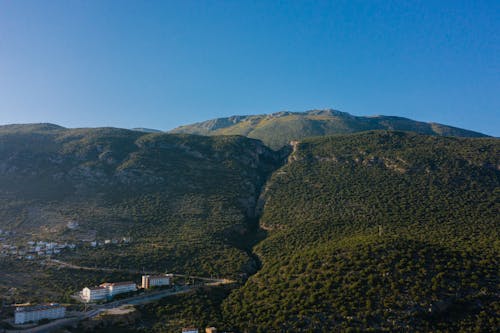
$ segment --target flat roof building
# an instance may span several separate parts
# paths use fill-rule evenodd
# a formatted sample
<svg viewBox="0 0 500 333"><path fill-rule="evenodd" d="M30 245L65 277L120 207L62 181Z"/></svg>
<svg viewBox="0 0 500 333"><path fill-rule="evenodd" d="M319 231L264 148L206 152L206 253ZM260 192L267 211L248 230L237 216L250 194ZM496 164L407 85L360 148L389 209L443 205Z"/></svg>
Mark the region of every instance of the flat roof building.
<svg viewBox="0 0 500 333"><path fill-rule="evenodd" d="M135 283L131 281L126 282L104 283L97 287L93 287L91 288L87 287L83 288L81 294L81 298L86 302L98 301L101 300L111 298L116 295L123 293L135 291L138 289Z"/></svg>
<svg viewBox="0 0 500 333"><path fill-rule="evenodd" d="M58 304L45 304L47 305L28 306L16 307L14 315L14 324L24 324L30 322L37 322L43 319L55 319L64 318L66 309L65 307Z"/></svg>
<svg viewBox="0 0 500 333"><path fill-rule="evenodd" d="M87 302L88 302L96 301L106 299L108 296L108 289L104 287L98 286L100 287L90 287L92 288L87 287L83 288L81 295L82 299Z"/></svg>
<svg viewBox="0 0 500 333"><path fill-rule="evenodd" d="M171 274L165 274L163 275L143 275L142 278L142 288L147 289L158 286L167 286L171 284L172 282L173 275Z"/></svg>
<svg viewBox="0 0 500 333"><path fill-rule="evenodd" d="M108 289L109 296L112 297L115 295L128 292L136 291L137 287L135 283L131 281L128 281L124 282L106 283L99 285Z"/></svg>

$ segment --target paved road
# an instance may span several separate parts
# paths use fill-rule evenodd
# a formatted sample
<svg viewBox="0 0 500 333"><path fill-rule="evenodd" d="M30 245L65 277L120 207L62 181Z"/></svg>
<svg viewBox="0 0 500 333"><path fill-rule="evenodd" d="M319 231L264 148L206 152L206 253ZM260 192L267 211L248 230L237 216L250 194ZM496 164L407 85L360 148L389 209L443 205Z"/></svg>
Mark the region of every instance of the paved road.
<svg viewBox="0 0 500 333"><path fill-rule="evenodd" d="M211 283L228 284L235 283L236 281L230 279L220 278L211 278L196 276L187 275L179 274L173 274L174 277L183 277L183 278L199 280L213 282Z"/></svg>
<svg viewBox="0 0 500 333"><path fill-rule="evenodd" d="M94 317L100 313L107 310L125 305L140 305L155 301L165 297L186 293L197 288L205 286L215 286L235 283L234 280L185 275L181 274L172 274L176 277L205 281L206 283L195 285L178 287L174 289L156 291L143 294L112 302L99 305L93 305L91 310L74 317L61 319L53 321L47 324L24 330L6 330L7 333L48 333L59 328L70 325L75 325L82 320ZM62 267L66 267L70 268L96 271L117 272L126 272L136 274L162 274L158 272L148 272L133 270L96 267L88 267L76 265L55 259L49 259L49 263Z"/></svg>
<svg viewBox="0 0 500 333"><path fill-rule="evenodd" d="M76 269L95 271L114 272L125 272L135 274L162 274L159 272L149 271L145 271L126 269L109 268L97 267L90 267L77 265L55 259L48 259L49 263L52 264L56 265L60 267L64 267Z"/></svg>
<svg viewBox="0 0 500 333"><path fill-rule="evenodd" d="M146 304L160 299L166 297L186 293L203 286L214 286L226 283L220 281L192 286L186 286L171 290L162 290L144 294L108 303L97 305L93 305L92 309L77 316L70 318L65 318L32 328L23 330L6 330L6 333L48 333L59 328L70 325L76 325L79 321L91 318L96 316L102 312L125 305L137 305Z"/></svg>
<svg viewBox="0 0 500 333"><path fill-rule="evenodd" d="M162 272L152 271L145 271L126 269L109 268L101 267L95 267L81 266L55 259L49 259L49 263L57 265L60 267L64 267L76 269L89 270L94 271L117 272L125 272L135 274L162 274ZM221 278L212 278L179 274L173 274L174 277L183 277L183 278L199 280L213 282L218 282L222 284L228 284L236 282L233 280Z"/></svg>
<svg viewBox="0 0 500 333"><path fill-rule="evenodd" d="M95 271L116 272L126 272L134 274L162 274L161 272L151 271L142 271L126 269L107 268L99 267L93 267L81 266L55 259L49 259L50 263L57 265L60 267L64 267L76 269L89 270ZM194 276L182 274L173 274L174 277L180 277L188 279L192 279L204 281L220 284L228 284L235 283L235 281L230 279L220 278L210 278L206 277Z"/></svg>
<svg viewBox="0 0 500 333"><path fill-rule="evenodd" d="M23 330L6 330L6 333L48 333L54 330L65 326L78 324L77 323L82 319L79 317L76 317L72 318L65 318L51 322L47 324L38 326L36 327Z"/></svg>

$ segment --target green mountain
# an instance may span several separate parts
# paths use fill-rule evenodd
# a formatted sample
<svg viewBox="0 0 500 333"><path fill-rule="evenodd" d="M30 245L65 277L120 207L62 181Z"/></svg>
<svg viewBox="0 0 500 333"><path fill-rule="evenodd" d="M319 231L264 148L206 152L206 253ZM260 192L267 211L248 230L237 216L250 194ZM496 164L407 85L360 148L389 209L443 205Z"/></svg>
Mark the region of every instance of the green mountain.
<svg viewBox="0 0 500 333"><path fill-rule="evenodd" d="M439 137L388 131L376 131L363 133L305 140L296 144L285 165L273 173L260 196L260 224L269 234L253 249L262 261L262 268L234 291L198 292L175 299L167 299L141 308L144 320L150 321L149 332L174 332L189 324L201 327L216 324L218 328L242 332L334 332L355 331L486 332L495 331L499 325L500 300L498 296L500 244L499 212L500 208L500 140L491 138L472 139Z"/></svg>
<svg viewBox="0 0 500 333"><path fill-rule="evenodd" d="M231 325L251 331L343 331L347 329L385 331L492 331L499 327L498 311L500 307L498 292L499 279L498 260L500 252L500 141L496 139L469 139L428 136L399 132L383 131L305 140L295 146L287 164L273 174L262 197L263 205L261 227L269 231L269 237L257 245L256 251L263 262L262 269L241 288L232 293L222 306Z"/></svg>
<svg viewBox="0 0 500 333"><path fill-rule="evenodd" d="M193 273L209 276L213 274L230 277L253 273L258 265L249 250L254 239L258 239L255 215L255 206L262 186L270 173L281 164L282 158L259 141L236 136L212 137L151 133L112 128L82 129L66 129L53 125L35 124L0 127L0 229L14 232L16 237L9 237L21 244L39 240L78 243L78 250L65 253L62 258L79 265ZM132 239L131 243L92 248L89 241L120 240L124 237ZM76 221L79 227L73 231L66 226L69 221ZM0 276L0 296L2 292L2 276Z"/></svg>
<svg viewBox="0 0 500 333"><path fill-rule="evenodd" d="M454 136L461 137L485 137L483 134L440 124L420 122L401 117L385 116L361 117L354 116L347 113L334 110L314 110L305 112L279 112L266 115L236 116L215 119L179 127L169 132L174 133L180 133L204 135L241 135L260 140L273 149L279 149L294 140L299 140L310 137L360 132L370 130L387 130L410 131L430 135Z"/></svg>
<svg viewBox="0 0 500 333"><path fill-rule="evenodd" d="M500 326L499 272L500 244L500 140L496 138L456 138L395 131L375 131L306 139L274 152L260 141L240 136L204 136L181 134L149 133L112 128L68 129L48 124L0 126L0 229L15 232L10 237L21 243L32 240L77 242L77 249L63 252L61 259L86 266L139 269L231 277L239 281L235 286L200 290L139 307L140 317L137 327L128 327L132 332L177 332L184 326L212 327L239 332L435 331L448 332L493 331ZM131 273L112 274L51 267L43 263L0 257L0 300L16 283L16 301L70 299L66 296L82 287L107 280L136 279ZM130 243L91 247L88 241L130 237ZM78 229L67 228L67 221L78 221Z"/></svg>

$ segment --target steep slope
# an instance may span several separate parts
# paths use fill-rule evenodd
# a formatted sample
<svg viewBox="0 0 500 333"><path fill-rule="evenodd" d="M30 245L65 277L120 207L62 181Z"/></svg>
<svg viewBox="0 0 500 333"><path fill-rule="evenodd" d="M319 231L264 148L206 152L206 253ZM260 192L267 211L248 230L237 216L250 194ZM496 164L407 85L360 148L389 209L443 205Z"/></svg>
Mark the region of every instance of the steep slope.
<svg viewBox="0 0 500 333"><path fill-rule="evenodd" d="M246 237L251 239L255 230L254 211L260 188L270 173L282 163L276 154L258 141L236 136L212 137L149 133L111 128L85 129L66 129L47 125L0 127L0 229L15 233L14 241L24 245L29 240L46 240L77 243L77 250L65 253L62 258L77 264L101 267L115 267L161 271L192 272L205 275L237 276L255 271L255 263L240 240ZM92 240L119 239L130 237L132 241L126 244L94 248L89 245ZM76 221L79 227L73 230L67 227L68 221Z"/></svg>
<svg viewBox="0 0 500 333"><path fill-rule="evenodd" d="M425 123L399 117L385 116L363 117L353 116L347 113L334 110L314 110L305 112L280 112L267 115L241 116L236 116L225 118L220 118L199 123L179 127L171 131L171 133L182 133L204 135L241 135L261 140L271 148L278 149L286 145L293 140L298 140L309 137L351 133L372 130L388 130L411 131L423 134L464 137L480 137L485 135L475 132L435 123Z"/></svg>
<svg viewBox="0 0 500 333"><path fill-rule="evenodd" d="M141 309L144 321L138 331L175 332L183 325L216 325L222 329L251 332L372 330L389 331L492 331L500 326L499 314L500 190L500 140L493 138L452 138L391 131L376 131L303 140L295 145L284 166L282 152L274 152L258 141L238 136L209 136L151 133L110 128L69 130L48 124L0 127L0 229L16 232L15 238L24 243L29 239L77 242L77 249L63 254L64 260L88 266L159 270L238 277L256 272L259 266L248 249L260 239L255 218L260 217L260 225L269 235L254 248L262 263L261 269L236 290L218 289L213 295L210 289L149 305ZM17 301L54 299L89 284L109 279L131 279L130 273L110 275L55 269L37 263L17 260L10 261L0 258L0 296L7 295L14 281L18 289ZM130 244L113 244L96 248L89 246L89 240L113 239L131 236ZM77 221L80 226L75 230L66 228L67 221Z"/></svg>
<svg viewBox="0 0 500 333"><path fill-rule="evenodd" d="M287 164L275 173L267 185L261 225L269 231L269 237L258 245L256 251L263 261L263 268L225 301L224 311L228 326L253 331L340 331L348 329L394 331L410 330L421 331L492 331L499 327L498 262L500 247L500 141L496 139L464 139L427 136L397 132L369 132L360 134L306 140L297 145Z"/></svg>

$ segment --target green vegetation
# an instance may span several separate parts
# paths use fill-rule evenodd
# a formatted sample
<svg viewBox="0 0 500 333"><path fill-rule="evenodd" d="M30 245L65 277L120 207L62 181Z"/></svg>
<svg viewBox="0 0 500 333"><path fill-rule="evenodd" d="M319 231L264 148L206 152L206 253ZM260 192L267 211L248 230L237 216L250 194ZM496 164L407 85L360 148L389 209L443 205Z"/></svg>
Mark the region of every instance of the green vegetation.
<svg viewBox="0 0 500 333"><path fill-rule="evenodd" d="M79 291L85 286L93 286L110 281L126 281L133 280L140 281L140 275L123 272L104 272L65 268L59 268L52 266L47 266L36 262L5 259L1 259L0 264L0 292L1 298L11 303L25 303L29 302L34 303L58 302L71 303L75 302L70 296Z"/></svg>
<svg viewBox="0 0 500 333"><path fill-rule="evenodd" d="M203 135L241 135L261 140L272 149L279 149L286 145L293 140L299 140L310 137L338 134L345 134L373 130L388 130L411 131L421 134L466 137L478 137L485 136L479 133L435 123L425 123L399 117L387 116L361 117L353 116L347 113L333 110L313 110L305 112L279 112L267 115L237 116L226 118L221 118L179 127L170 132L175 133L181 133Z"/></svg>
<svg viewBox="0 0 500 333"><path fill-rule="evenodd" d="M203 328L213 326L217 326L221 331L223 324L223 318L220 311L220 307L223 301L228 295L231 290L226 287L214 287L198 289L188 294L183 294L164 299L156 303L146 305L140 308L142 315L142 319L145 326L144 332L154 332L158 333L171 332L180 332L183 327L196 327Z"/></svg>
<svg viewBox="0 0 500 333"><path fill-rule="evenodd" d="M259 331L278 330L292 331L305 330L333 331L354 328L363 330L472 331L492 331L499 326L498 313L500 306L498 297L499 222L498 218L500 173L498 169L500 146L497 139L462 139L431 137L397 132L373 132L355 135L305 140L289 159L293 161L276 172L267 186L267 199L261 221L263 227L270 229L270 236L255 248L263 260L263 268L242 287L234 292L224 304L224 312L236 327Z"/></svg>
<svg viewBox="0 0 500 333"><path fill-rule="evenodd" d="M184 326L215 326L221 329L252 332L289 331L319 332L344 331L391 331L478 332L493 331L500 326L499 274L500 242L500 141L494 138L453 138L392 131L372 131L355 134L306 139L294 146L286 164L282 165L285 151L271 151L258 141L238 136L210 137L148 133L114 129L66 130L45 125L30 132L0 131L0 227L16 231L70 239L86 237L93 232L101 239L123 236L132 238L131 244L113 244L95 249L87 245L65 253L63 259L80 265L182 272L238 278L240 283L231 290L224 288L204 289L139 307L140 317L128 326L100 326L103 330L173 332ZM36 297L62 296L82 283L95 284L104 279L137 279L133 276L98 276L91 272L67 270L61 272L24 261L0 261L0 271L23 272L40 276L36 284L47 288L51 294ZM343 114L316 112L315 117L360 120ZM240 118L212 124L214 128L228 128L227 121L237 125L245 120ZM80 230L69 230L64 227L67 219L79 220ZM9 291L5 282L11 274L1 274L0 293ZM279 121L298 115L282 114Z"/></svg>
<svg viewBox="0 0 500 333"><path fill-rule="evenodd" d="M46 125L30 125L29 130L14 132L0 128L0 229L15 231L20 243L29 240L52 240L75 242L79 245L75 251L66 251L60 259L84 266L185 273L234 277L255 272L257 264L249 252L257 233L254 212L260 189L269 175L281 162L277 155L258 141L241 137L210 137L149 133L109 128L67 130ZM131 243L91 248L90 240L103 240L130 236ZM72 219L79 222L78 230L69 230L65 224ZM51 295L67 291L52 287ZM76 279L80 289L84 285L85 279Z"/></svg>
<svg viewBox="0 0 500 333"><path fill-rule="evenodd" d="M127 314L113 318L113 316L103 316L94 320L88 320L81 323L78 328L70 330L75 333L96 332L119 332L142 333L148 332L161 333L178 333L185 327L198 327L202 333L205 327L215 326L220 330L224 330L223 318L220 309L222 303L231 290L227 287L212 287L210 288L200 288L186 294L181 294L169 297L153 303L136 307L138 310L131 315Z"/></svg>

